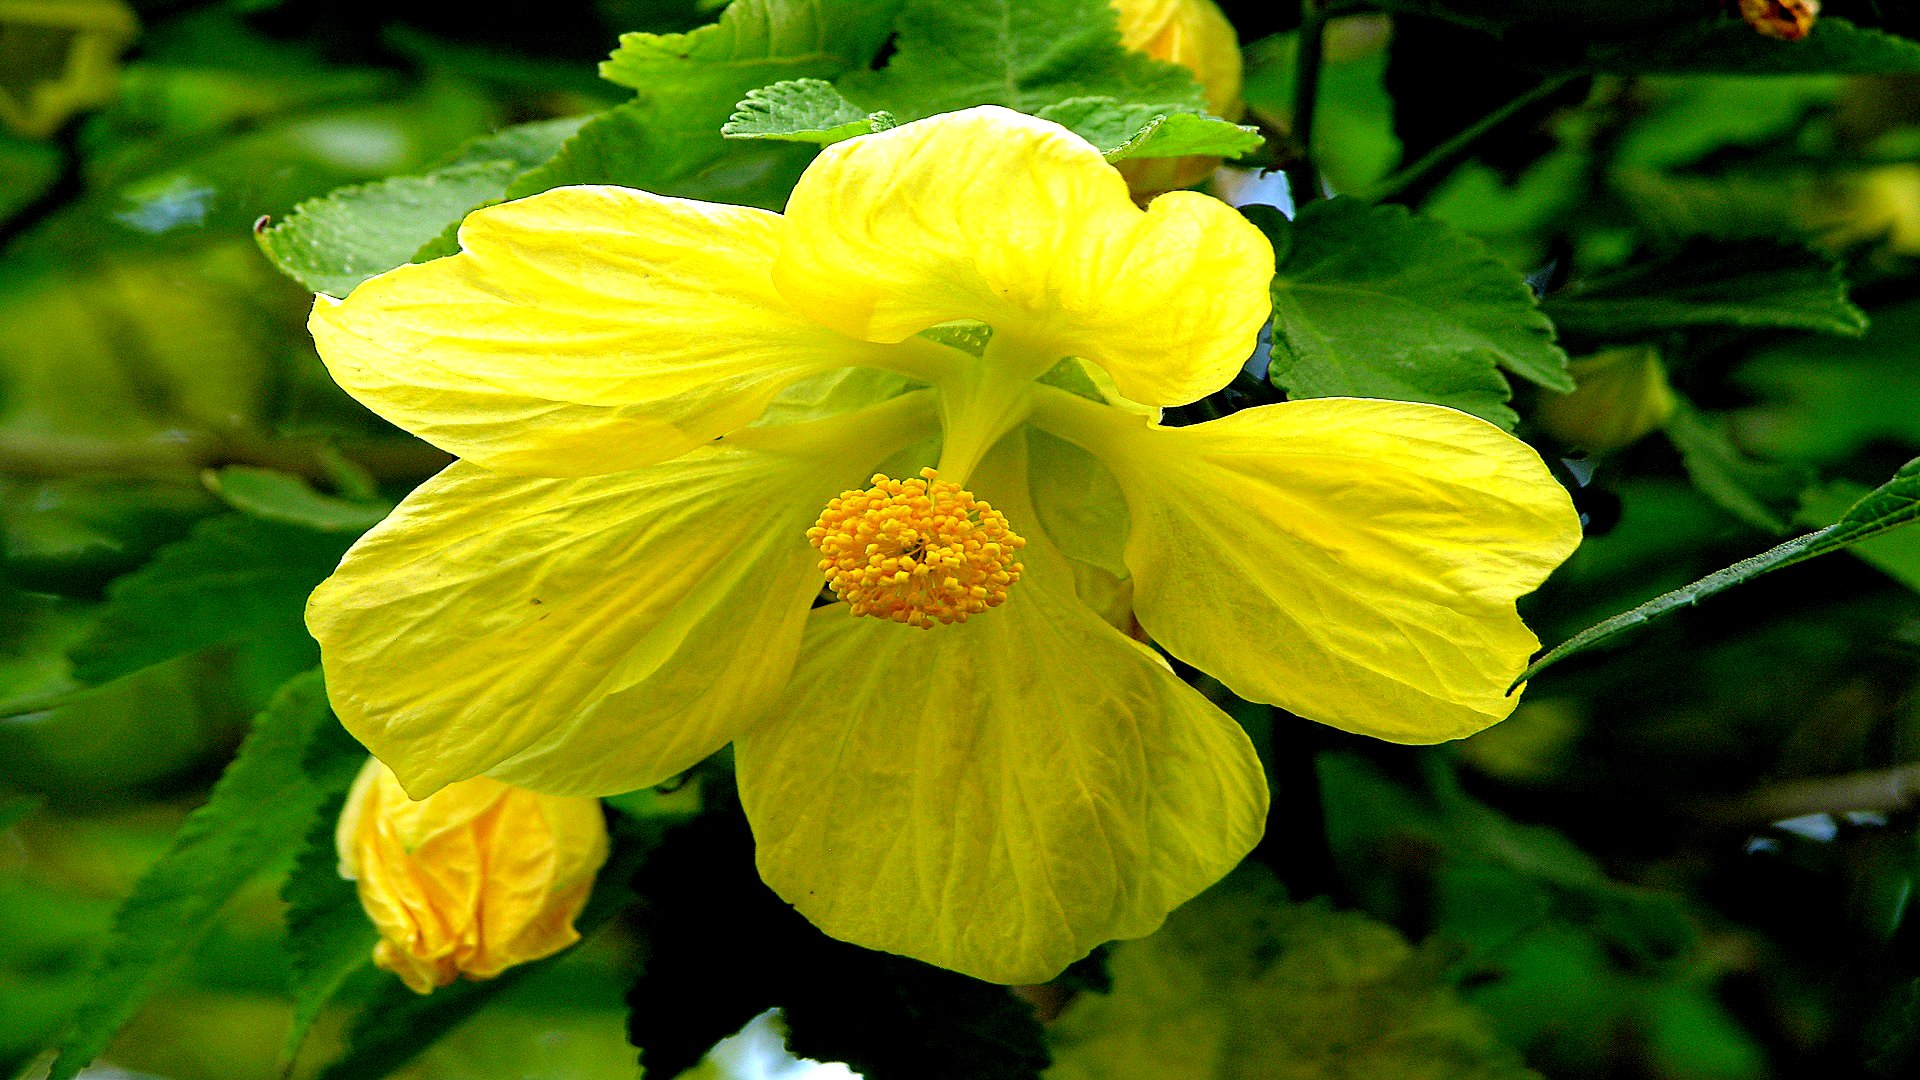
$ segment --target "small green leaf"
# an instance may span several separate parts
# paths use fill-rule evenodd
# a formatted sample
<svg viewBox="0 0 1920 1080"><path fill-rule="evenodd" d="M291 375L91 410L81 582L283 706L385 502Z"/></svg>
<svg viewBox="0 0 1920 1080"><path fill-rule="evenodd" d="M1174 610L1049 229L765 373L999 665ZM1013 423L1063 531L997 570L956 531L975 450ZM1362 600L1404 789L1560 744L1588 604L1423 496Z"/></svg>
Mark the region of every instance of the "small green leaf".
<svg viewBox="0 0 1920 1080"><path fill-rule="evenodd" d="M341 877L335 835L337 821L345 800L344 792L328 800L320 809L280 894L286 903L293 1015L281 1052L281 1066L289 1071L312 1025L324 1007L352 977L371 968L371 953L380 936L360 904L356 884Z"/></svg>
<svg viewBox="0 0 1920 1080"><path fill-rule="evenodd" d="M1624 633L1766 573L1866 541L1920 520L1920 458L1903 465L1893 478L1858 501L1833 525L1795 538L1583 630L1536 660L1515 683L1515 687L1560 661L1610 641Z"/></svg>
<svg viewBox="0 0 1920 1080"><path fill-rule="evenodd" d="M1274 329L1270 380L1295 397L1355 396L1431 402L1466 410L1510 429L1518 418L1503 404L1511 394L1499 366L1554 390L1572 390L1564 353L1553 343L1554 333L1524 280L1476 241L1452 227L1392 205L1375 206L1345 198L1308 204L1290 224L1268 210L1251 213L1285 253L1273 283Z"/></svg>
<svg viewBox="0 0 1920 1080"><path fill-rule="evenodd" d="M357 502L319 493L304 478L275 470L248 466L230 466L206 472L206 486L230 506L259 519L295 525L319 531L359 534L378 523L392 510L391 504L376 502Z"/></svg>
<svg viewBox="0 0 1920 1080"><path fill-rule="evenodd" d="M1679 28L1663 27L1651 37L1599 42L1589 47L1579 68L1605 74L1739 74L1768 75L1805 73L1876 74L1920 72L1920 43L1897 35L1858 26L1840 17L1821 16L1805 39L1791 42L1764 37L1738 18L1723 18Z"/></svg>
<svg viewBox="0 0 1920 1080"><path fill-rule="evenodd" d="M348 784L365 755L330 714L321 678L316 671L290 681L254 722L253 730L203 806L188 818L163 856L142 875L116 917L113 933L94 975L88 999L80 1009L52 1067L49 1080L70 1080L102 1051L117 1030L134 1014L163 970L200 940L220 910L249 880L293 852L312 828L321 807Z"/></svg>
<svg viewBox="0 0 1920 1080"><path fill-rule="evenodd" d="M201 521L187 538L163 548L146 567L115 580L98 624L72 650L76 677L88 683L101 683L158 662L215 645L252 641L266 634L304 637L303 614L307 595L331 573L354 538L352 534L318 531L231 513Z"/></svg>
<svg viewBox="0 0 1920 1080"><path fill-rule="evenodd" d="M1847 299L1847 284L1836 261L1795 245L1761 243L1699 244L1683 252L1574 285L1542 305L1560 331L1609 338L1628 338L1702 326L1795 329L1858 337L1867 331L1867 315Z"/></svg>
<svg viewBox="0 0 1920 1080"><path fill-rule="evenodd" d="M474 208L499 198L520 168L511 162L495 161L449 167L421 176L405 176L337 190L326 196L299 204L288 218L259 232L260 246L281 269L312 291L342 298L364 280L408 262L421 247Z"/></svg>
<svg viewBox="0 0 1920 1080"><path fill-rule="evenodd" d="M830 83L820 79L800 79L781 82L751 91L739 104L721 131L728 138L777 140L827 145L884 128L875 121L891 127L891 118L883 114L871 114L847 101Z"/></svg>
<svg viewBox="0 0 1920 1080"><path fill-rule="evenodd" d="M1792 509L1813 477L1806 465L1760 461L1744 453L1731 441L1720 418L1704 415L1682 402L1665 425L1668 438L1681 453L1683 466L1697 488L1717 505L1750 526L1779 535L1788 532Z"/></svg>
<svg viewBox="0 0 1920 1080"><path fill-rule="evenodd" d="M1849 553L1920 593L1920 530L1897 530L1852 545L1847 549ZM1870 490L1865 485L1842 480L1824 486L1811 488L1801 494L1801 511L1796 517L1796 523L1810 527L1824 527L1837 521Z"/></svg>
<svg viewBox="0 0 1920 1080"><path fill-rule="evenodd" d="M1083 97L1064 100L1040 109L1035 115L1064 125L1102 150L1107 160L1115 162L1131 158L1157 158L1193 155L1234 158L1258 148L1263 141L1256 129L1235 124L1192 108L1175 105L1127 104L1110 97Z"/></svg>

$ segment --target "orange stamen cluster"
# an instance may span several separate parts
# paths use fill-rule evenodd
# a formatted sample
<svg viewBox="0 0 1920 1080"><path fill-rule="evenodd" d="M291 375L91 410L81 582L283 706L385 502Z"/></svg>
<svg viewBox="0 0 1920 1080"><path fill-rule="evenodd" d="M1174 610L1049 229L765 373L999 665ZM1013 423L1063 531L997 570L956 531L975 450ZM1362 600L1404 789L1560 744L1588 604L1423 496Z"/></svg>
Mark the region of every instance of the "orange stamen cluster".
<svg viewBox="0 0 1920 1080"><path fill-rule="evenodd" d="M833 591L849 604L853 614L879 617L921 628L962 621L1003 603L1024 569L1016 557L1026 540L1011 531L1005 516L954 483L938 480L935 469L925 468L918 477L901 481L877 473L866 491L848 491L831 501L807 536L822 556L819 566Z"/></svg>

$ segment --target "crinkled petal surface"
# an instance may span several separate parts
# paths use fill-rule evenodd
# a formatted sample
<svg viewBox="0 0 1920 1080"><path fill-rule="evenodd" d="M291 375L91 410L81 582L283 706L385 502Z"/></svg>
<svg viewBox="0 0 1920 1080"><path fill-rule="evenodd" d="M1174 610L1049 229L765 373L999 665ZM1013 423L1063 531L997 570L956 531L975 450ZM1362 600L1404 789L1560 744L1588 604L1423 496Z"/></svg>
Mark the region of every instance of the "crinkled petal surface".
<svg viewBox="0 0 1920 1080"><path fill-rule="evenodd" d="M601 795L655 784L696 763L732 738L780 693L796 654L809 603L822 584L804 533L829 497L862 480L872 463L927 431L934 420L924 392L848 417L743 434L652 468L604 477L549 479L511 477L458 462L416 491L385 521L360 540L308 603L308 626L321 645L330 698L343 723L418 797L480 773L553 794Z"/></svg>
<svg viewBox="0 0 1920 1080"><path fill-rule="evenodd" d="M1059 125L991 105L937 116L830 146L811 165L792 193L773 277L780 291L797 308L849 335L880 342L901 340L932 325L955 320L978 320L1053 359L1070 354L1101 364L1128 398L1155 406L1187 403L1225 385L1249 355L1269 311L1273 253L1264 236L1232 208L1208 196L1183 191L1162 196L1143 211L1132 202L1126 182L1093 146Z"/></svg>
<svg viewBox="0 0 1920 1080"><path fill-rule="evenodd" d="M1255 408L1187 429L1150 426L1119 412L1049 392L1036 419L1101 455L1126 491L1132 521L1126 559L1134 574L1136 614L1144 628L1172 654L1216 676L1236 693L1344 729L1396 742L1431 743L1465 736L1507 716L1517 701L1506 692L1539 644L1515 611L1515 599L1533 590L1579 544L1580 526L1569 497L1533 450L1485 421L1440 406L1354 399L1316 399Z"/></svg>
<svg viewBox="0 0 1920 1080"><path fill-rule="evenodd" d="M755 419L782 387L803 376L838 367L887 363L896 352L847 337L802 318L774 291L769 274L782 219L763 210L663 197L622 187L567 187L473 212L461 226L462 254L389 271L362 284L343 301L319 296L309 324L320 354L340 386L383 417L458 456L500 471L559 476L612 473L665 460Z"/></svg>
<svg viewBox="0 0 1920 1080"><path fill-rule="evenodd" d="M1044 981L1103 941L1148 934L1175 908L1235 866L1261 835L1268 801L1261 767L1242 729L1172 673L1152 651L1116 631L1076 599L1064 560L1035 528L1022 483L996 485L983 473L976 486L1027 533L1026 571L1006 605L966 622L922 631L825 607L812 613L803 656L786 697L735 746L742 799L754 831L761 875L775 891L828 934L1000 983Z"/></svg>

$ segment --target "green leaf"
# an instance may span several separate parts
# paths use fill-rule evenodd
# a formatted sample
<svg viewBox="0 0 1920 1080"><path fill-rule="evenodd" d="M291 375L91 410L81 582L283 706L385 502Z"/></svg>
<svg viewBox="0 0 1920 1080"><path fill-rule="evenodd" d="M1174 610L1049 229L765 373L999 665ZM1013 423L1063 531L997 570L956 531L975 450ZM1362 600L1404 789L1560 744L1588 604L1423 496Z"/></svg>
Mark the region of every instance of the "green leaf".
<svg viewBox="0 0 1920 1080"><path fill-rule="evenodd" d="M727 6L717 22L682 34L628 33L601 71L605 78L637 91L636 99L595 116L546 165L517 179L506 192L512 199L567 184L613 183L676 196L779 208L811 155L809 148L756 140L728 140L721 133L739 103L757 88L788 80L829 78L870 63L885 40L893 4L838 0L740 0Z"/></svg>
<svg viewBox="0 0 1920 1080"><path fill-rule="evenodd" d="M517 126L467 143L449 164L420 176L403 176L337 190L297 205L287 218L256 232L260 247L279 268L313 292L341 297L368 278L414 260L420 251L474 209L502 199L509 183L523 172L550 159L583 122L570 118Z"/></svg>
<svg viewBox="0 0 1920 1080"><path fill-rule="evenodd" d="M766 139L826 145L893 126L890 114L868 112L847 101L830 83L820 79L787 80L749 92L721 130L725 137L742 139Z"/></svg>
<svg viewBox="0 0 1920 1080"><path fill-rule="evenodd" d="M494 979L482 981L458 981L424 996L411 991L395 977L383 977L354 1020L347 1037L347 1050L320 1073L318 1080L383 1080L430 1047L439 1037L468 1019L492 1000L565 959L573 950L569 949L538 961L513 967ZM635 899L630 881L652 847L648 836L615 826L610 857L599 873L590 899L574 924L583 940L605 927Z"/></svg>
<svg viewBox="0 0 1920 1080"><path fill-rule="evenodd" d="M904 121L983 104L998 104L1030 114L1070 98L1107 97L1127 103L1163 103L1198 110L1205 108L1204 92L1186 69L1121 48L1117 15L1106 0L908 0L896 23L895 51L880 71L857 70L837 83L843 94L858 104L887 111Z"/></svg>
<svg viewBox="0 0 1920 1080"><path fill-rule="evenodd" d="M1792 509L1813 477L1811 469L1801 464L1762 461L1749 456L1732 442L1721 418L1702 414L1682 402L1667 421L1666 434L1681 454L1683 466L1698 489L1726 511L1750 526L1779 535L1788 531Z"/></svg>
<svg viewBox="0 0 1920 1080"><path fill-rule="evenodd" d="M1725 18L1677 28L1664 27L1655 35L1623 41L1607 41L1592 45L1578 66L1602 74L1741 74L1764 75L1810 73L1877 74L1920 72L1920 42L1881 31L1857 26L1842 17L1820 16L1808 37L1793 43L1764 37L1738 18Z"/></svg>
<svg viewBox="0 0 1920 1080"><path fill-rule="evenodd" d="M1898 530L1851 545L1847 551L1916 591L1920 591L1920 531ZM1802 493L1800 514L1796 515L1796 523L1811 527L1823 527L1837 521L1870 490L1865 485L1843 480L1810 489Z"/></svg>
<svg viewBox="0 0 1920 1080"><path fill-rule="evenodd" d="M1859 500L1833 525L1795 538L1583 630L1536 660L1515 683L1515 687L1562 660L1607 643L1624 633L1766 573L1878 537L1920 519L1920 458L1903 465L1894 477Z"/></svg>
<svg viewBox="0 0 1920 1080"><path fill-rule="evenodd" d="M1290 224L1271 211L1254 210L1249 215L1273 236L1281 259L1273 286L1274 329L1270 380L1296 397L1353 396L1432 402L1466 410L1510 429L1518 418L1504 404L1511 392L1498 366L1555 390L1572 390L1564 353L1553 342L1553 325L1541 314L1525 281L1471 238L1446 225L1392 205L1374 207L1344 198L1308 204Z"/></svg>
<svg viewBox="0 0 1920 1080"><path fill-rule="evenodd" d="M280 1053L282 1070L290 1070L306 1037L324 1007L352 977L371 968L371 953L380 936L361 905L355 884L341 877L335 834L337 820L346 800L344 791L327 801L319 811L280 894L285 902L291 972L290 989L294 1002L293 1016Z"/></svg>
<svg viewBox="0 0 1920 1080"><path fill-rule="evenodd" d="M230 466L206 472L206 486L230 506L254 517L320 531L359 534L381 521L392 509L391 503L358 502L319 493L304 478L276 470L247 466Z"/></svg>
<svg viewBox="0 0 1920 1080"><path fill-rule="evenodd" d="M1626 268L1573 286L1546 301L1542 307L1561 331L1608 338L1628 338L1704 326L1794 329L1857 337L1867 332L1867 315L1847 299L1847 284L1836 261L1798 246L1764 243L1698 244L1675 255Z"/></svg>
<svg viewBox="0 0 1920 1080"><path fill-rule="evenodd" d="M255 720L253 730L203 806L188 818L163 856L142 875L116 917L114 931L96 970L87 1002L81 1007L50 1071L50 1080L70 1080L102 1051L117 1030L133 1016L163 970L193 947L209 928L218 912L250 879L289 856L306 837L321 807L348 784L365 755L333 718L317 671L292 680Z"/></svg>
<svg viewBox="0 0 1920 1080"><path fill-rule="evenodd" d="M1913 362L1913 342L1920 338L1920 303L1909 301L1872 311L1872 326L1864 339L1856 341L1806 336L1787 337L1758 347L1732 374L1732 382L1757 400L1733 414L1742 444L1775 458L1824 462L1842 462L1877 441L1920 447L1920 411L1912 406L1920 397L1920 367Z"/></svg>
<svg viewBox="0 0 1920 1080"><path fill-rule="evenodd" d="M324 197L299 204L288 218L258 233L262 250L284 271L312 291L342 298L364 280L410 261L416 251L473 208L498 199L520 169L511 162L496 161L450 167L421 176L406 176L337 190Z"/></svg>
<svg viewBox="0 0 1920 1080"><path fill-rule="evenodd" d="M163 548L146 567L115 580L98 624L72 649L76 677L88 683L101 683L158 662L219 644L255 641L264 635L305 637L302 622L306 596L331 573L353 538L352 534L324 532L233 514L202 520L187 538Z"/></svg>
<svg viewBox="0 0 1920 1080"><path fill-rule="evenodd" d="M1487 1018L1469 1006L1441 979L1443 964L1432 954L1414 950L1394 929L1358 913L1334 911L1324 900L1291 906L1265 868L1250 864L1173 914L1155 935L1114 946L1109 961L1113 984L1110 994L1082 993L1049 1030L1057 1058L1048 1080L1155 1080L1170 1076L1288 1077L1294 1080L1343 1080L1350 1077L1418 1077L1429 1080L1538 1080L1514 1051L1498 1041Z"/></svg>
<svg viewBox="0 0 1920 1080"><path fill-rule="evenodd" d="M1110 97L1071 98L1042 108L1036 115L1064 125L1103 151L1108 161L1195 155L1234 158L1258 148L1263 140L1256 130L1177 105L1127 104Z"/></svg>
<svg viewBox="0 0 1920 1080"><path fill-rule="evenodd" d="M66 595L96 595L111 578L140 566L158 548L185 535L193 522L219 506L191 481L93 476L53 478L31 481L0 478L0 558L6 578L24 587Z"/></svg>

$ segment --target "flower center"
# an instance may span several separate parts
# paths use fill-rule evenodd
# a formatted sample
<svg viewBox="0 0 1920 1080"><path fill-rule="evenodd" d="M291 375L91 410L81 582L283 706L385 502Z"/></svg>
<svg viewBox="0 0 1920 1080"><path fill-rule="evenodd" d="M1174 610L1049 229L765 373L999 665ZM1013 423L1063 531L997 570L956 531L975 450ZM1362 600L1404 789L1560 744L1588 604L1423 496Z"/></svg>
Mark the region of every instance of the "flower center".
<svg viewBox="0 0 1920 1080"><path fill-rule="evenodd" d="M937 623L962 622L1003 602L1024 569L1016 557L1026 540L1011 531L1004 515L952 482L937 480L937 470L925 468L917 479L897 480L877 473L866 491L851 490L830 501L807 537L822 556L819 566L833 591L850 605L853 614L883 618L925 629Z"/></svg>

